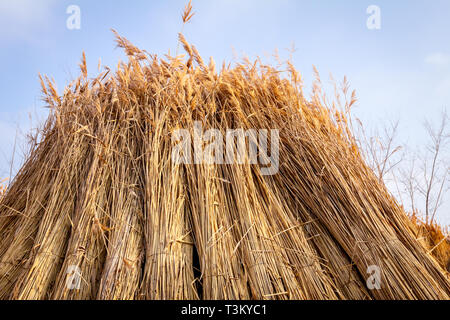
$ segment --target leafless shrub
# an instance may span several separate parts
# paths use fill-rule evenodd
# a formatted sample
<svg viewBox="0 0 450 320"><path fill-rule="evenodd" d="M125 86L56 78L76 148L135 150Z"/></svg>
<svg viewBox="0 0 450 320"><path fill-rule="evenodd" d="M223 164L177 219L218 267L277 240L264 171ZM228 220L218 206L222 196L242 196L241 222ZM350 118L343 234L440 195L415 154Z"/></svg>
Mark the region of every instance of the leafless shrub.
<svg viewBox="0 0 450 320"><path fill-rule="evenodd" d="M366 132L363 125L359 124L359 129L362 134L359 135L362 150L366 159L380 181L386 181L388 175L393 173L394 171L404 159L404 154L401 146L397 144L398 129L399 121L397 120L396 122L392 122L387 125L383 126L381 131L377 130L369 136Z"/></svg>
<svg viewBox="0 0 450 320"><path fill-rule="evenodd" d="M399 179L403 187L404 192L407 196L411 207L412 214L423 214L425 223L429 224L433 224L444 201L446 195L450 188L449 179L449 172L450 168L447 153L450 140L450 136L448 130L448 114L443 111L439 125L435 126L427 120L425 123L425 128L428 135L429 141L423 150L414 151L409 153L408 162L403 166L399 172Z"/></svg>

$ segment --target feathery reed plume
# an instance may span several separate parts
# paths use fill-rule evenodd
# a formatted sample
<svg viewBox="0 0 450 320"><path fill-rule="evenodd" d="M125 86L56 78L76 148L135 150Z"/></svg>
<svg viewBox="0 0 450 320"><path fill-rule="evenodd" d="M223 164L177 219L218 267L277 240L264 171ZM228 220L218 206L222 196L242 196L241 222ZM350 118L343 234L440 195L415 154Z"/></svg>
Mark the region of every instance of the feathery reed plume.
<svg viewBox="0 0 450 320"><path fill-rule="evenodd" d="M182 18L183 24L185 24L189 22L195 14L196 13L191 11L193 10L192 4L192 0L189 0L188 4L186 5L182 14Z"/></svg>
<svg viewBox="0 0 450 320"><path fill-rule="evenodd" d="M189 0L188 4L186 5L182 14L182 26L181 30L179 34L179 41L177 45L176 56L178 56L179 50L179 46L180 42L182 42L184 47L186 42L185 39L183 44L182 37L185 38L182 36L184 29L185 25L190 22L195 13L191 11L193 10L192 4L192 0ZM192 58L192 50L189 49L190 54L191 58ZM189 63L189 65L192 61L192 59L191 59Z"/></svg>

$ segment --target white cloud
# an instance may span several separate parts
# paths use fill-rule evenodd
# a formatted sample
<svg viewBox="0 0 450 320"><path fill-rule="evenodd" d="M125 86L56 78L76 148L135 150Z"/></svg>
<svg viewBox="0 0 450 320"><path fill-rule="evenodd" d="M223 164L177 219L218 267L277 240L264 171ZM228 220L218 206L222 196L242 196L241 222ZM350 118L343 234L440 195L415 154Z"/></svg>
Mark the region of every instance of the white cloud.
<svg viewBox="0 0 450 320"><path fill-rule="evenodd" d="M434 65L439 67L443 67L450 66L450 55L439 52L428 55L425 60L425 62L428 64Z"/></svg>
<svg viewBox="0 0 450 320"><path fill-rule="evenodd" d="M53 6L58 2L54 0L0 0L0 35L13 38L26 38L37 29L48 24L49 19Z"/></svg>

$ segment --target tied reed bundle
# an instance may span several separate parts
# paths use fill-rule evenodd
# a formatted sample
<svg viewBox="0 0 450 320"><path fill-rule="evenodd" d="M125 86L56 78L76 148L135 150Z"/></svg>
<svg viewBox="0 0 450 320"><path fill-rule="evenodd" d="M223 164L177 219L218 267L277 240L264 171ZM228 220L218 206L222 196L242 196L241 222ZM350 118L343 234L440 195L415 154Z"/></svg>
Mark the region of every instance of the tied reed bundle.
<svg viewBox="0 0 450 320"><path fill-rule="evenodd" d="M217 71L213 59L206 65L195 48L181 35L180 40L189 56L187 63L181 56L160 59L142 51L117 34L117 43L128 54L129 62L120 64L114 74L108 69L93 80L87 78L86 58L83 54L80 77L59 96L49 78L41 78L44 95L51 111L48 119L23 166L0 201L0 299L449 299L450 283L428 250L415 238L405 213L362 159L348 125L346 113L324 104L317 86L311 102L304 97L299 73L288 63L290 79L271 66L246 62ZM204 128L216 128L223 133L228 129L280 129L280 168L277 174L265 177L254 164L176 164L171 160L172 134L178 127L193 131L195 121L201 121ZM368 290L366 283L368 267L376 265L381 271L380 290ZM74 289L67 285L71 266L78 267L81 278L80 287ZM185 23L192 17L191 7L183 17ZM345 110L356 100L353 95Z"/></svg>

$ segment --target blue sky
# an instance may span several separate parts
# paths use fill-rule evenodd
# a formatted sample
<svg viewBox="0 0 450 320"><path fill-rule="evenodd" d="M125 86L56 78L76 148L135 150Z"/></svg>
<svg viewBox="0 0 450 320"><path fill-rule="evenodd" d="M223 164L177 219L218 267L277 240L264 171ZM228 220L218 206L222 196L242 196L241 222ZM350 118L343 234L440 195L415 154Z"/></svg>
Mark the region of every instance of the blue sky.
<svg viewBox="0 0 450 320"><path fill-rule="evenodd" d="M312 64L317 67L325 81L330 73L340 81L346 74L359 99L354 112L368 126L392 119L400 119L400 140L411 145L424 145L426 137L422 124L425 118L438 122L441 109L450 105L450 0L369 0L348 1L325 0L279 0L275 1L253 0L193 0L195 16L184 32L188 41L194 43L204 57L213 56L216 62L230 61L245 54L251 58L257 56L269 59L277 48L281 58L288 58L291 54L288 50L294 43L296 50L292 55L293 62L302 73L307 87L313 79ZM41 106L38 72L54 77L60 90L78 74L78 65L82 50L86 52L89 69L92 75L96 73L99 57L103 65L116 66L118 59L124 59L122 52L115 47L110 29L115 29L139 47L158 54L177 51L177 34L181 28L180 14L187 1L139 0L128 1L24 0L0 0L0 94L0 177L8 176L13 147L18 127L18 151L15 164L19 163L25 133L34 125L45 119L46 111ZM65 11L69 5L78 5L81 10L81 30L68 30L65 24L69 16ZM381 30L369 30L365 24L369 16L365 11L372 4L381 8ZM441 219L450 222L450 214L441 215ZM30 122L29 113L34 121Z"/></svg>

